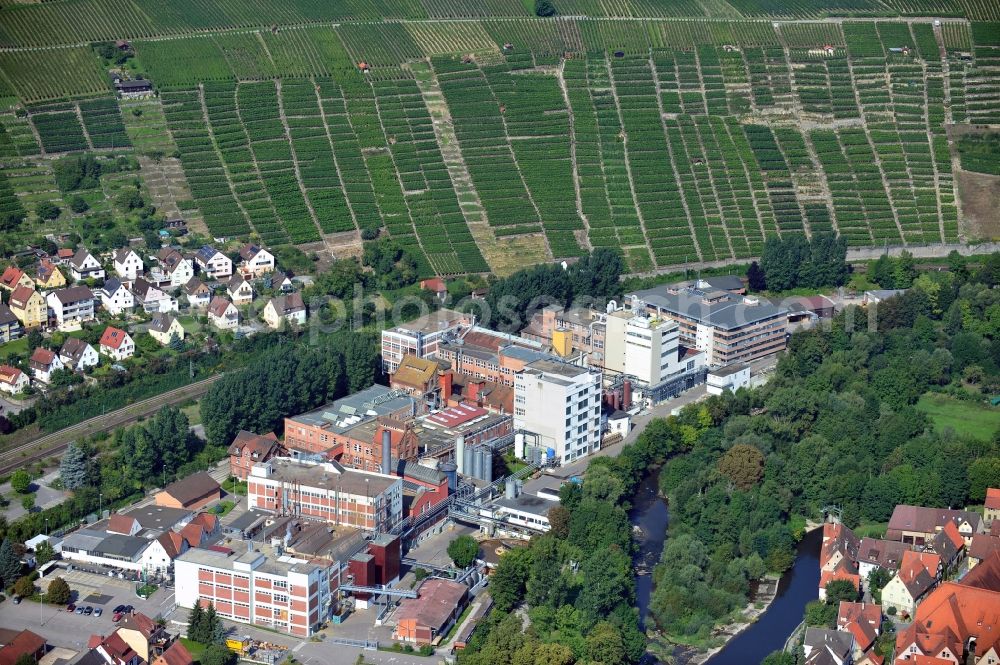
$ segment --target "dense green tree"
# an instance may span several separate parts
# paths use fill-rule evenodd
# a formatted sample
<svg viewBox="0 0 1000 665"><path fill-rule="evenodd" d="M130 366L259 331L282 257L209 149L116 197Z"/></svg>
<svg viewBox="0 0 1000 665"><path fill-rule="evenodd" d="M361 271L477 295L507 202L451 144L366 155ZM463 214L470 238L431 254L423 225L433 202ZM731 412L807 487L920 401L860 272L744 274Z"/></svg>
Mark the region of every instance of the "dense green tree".
<svg viewBox="0 0 1000 665"><path fill-rule="evenodd" d="M48 541L44 541L35 547L35 558L37 566L42 566L55 558L55 552L52 545Z"/></svg>
<svg viewBox="0 0 1000 665"><path fill-rule="evenodd" d="M60 207L49 201L42 201L36 207L36 213L40 220L55 220L60 216L61 212Z"/></svg>
<svg viewBox="0 0 1000 665"><path fill-rule="evenodd" d="M852 582L848 580L834 580L827 583L825 588L826 594L826 602L837 607L841 601L854 602L858 600L858 590Z"/></svg>
<svg viewBox="0 0 1000 665"><path fill-rule="evenodd" d="M587 633L586 642L586 656L591 661L608 665L619 665L627 662L625 654L625 648L620 631L613 625L606 621L600 621Z"/></svg>
<svg viewBox="0 0 1000 665"><path fill-rule="evenodd" d="M57 577L49 583L45 596L45 601L51 604L64 605L70 602L71 598L71 590L67 582L61 577Z"/></svg>
<svg viewBox="0 0 1000 665"><path fill-rule="evenodd" d="M557 538L564 539L568 537L569 533L571 514L567 508L561 505L551 507L547 514L550 526L551 533Z"/></svg>
<svg viewBox="0 0 1000 665"><path fill-rule="evenodd" d="M782 651L775 651L768 655L761 663L761 665L796 665L796 660L793 654Z"/></svg>
<svg viewBox="0 0 1000 665"><path fill-rule="evenodd" d="M719 471L731 481L736 488L743 490L747 490L755 486L763 478L764 468L764 455L753 445L739 443L733 446L723 455L719 462Z"/></svg>
<svg viewBox="0 0 1000 665"><path fill-rule="evenodd" d="M85 212L89 209L89 205L83 197L79 195L74 195L69 201L69 206L72 212L79 214Z"/></svg>
<svg viewBox="0 0 1000 665"><path fill-rule="evenodd" d="M764 291L767 287L765 275L758 262L753 260L748 268L747 275L748 286L751 291L756 292Z"/></svg>
<svg viewBox="0 0 1000 665"><path fill-rule="evenodd" d="M549 17L555 15L556 11L555 8L550 0L535 0L535 14L540 17Z"/></svg>
<svg viewBox="0 0 1000 665"><path fill-rule="evenodd" d="M31 597L35 594L36 588L31 578L27 576L21 576L15 583L13 589L14 594L23 598Z"/></svg>
<svg viewBox="0 0 1000 665"><path fill-rule="evenodd" d="M471 565L476 560L479 550L479 544L472 536L462 534L448 544L447 553L457 567L463 569Z"/></svg>
<svg viewBox="0 0 1000 665"><path fill-rule="evenodd" d="M496 569L490 578L490 591L495 603L496 610L500 613L505 613L510 611L520 603L524 596L532 564L532 555L531 550L524 548L515 548L508 551L501 556Z"/></svg>
<svg viewBox="0 0 1000 665"><path fill-rule="evenodd" d="M972 461L968 469L969 491L970 498L976 502L982 502L985 498L987 489L1000 487L1000 457L985 457Z"/></svg>
<svg viewBox="0 0 1000 665"><path fill-rule="evenodd" d="M27 653L23 653L17 657L18 658L14 661L14 665L36 665L36 660L33 654Z"/></svg>
<svg viewBox="0 0 1000 665"><path fill-rule="evenodd" d="M24 469L18 469L11 475L10 482L11 486L14 491L23 494L29 491L32 483L31 475Z"/></svg>
<svg viewBox="0 0 1000 665"><path fill-rule="evenodd" d="M207 636L208 634L205 619L205 610L201 607L200 603L195 603L190 613L188 618L187 637L195 642L204 643L208 641Z"/></svg>
<svg viewBox="0 0 1000 665"><path fill-rule="evenodd" d="M6 537L0 545L0 578L4 587L12 586L20 576L22 569L21 561L15 552L10 537Z"/></svg>
<svg viewBox="0 0 1000 665"><path fill-rule="evenodd" d="M876 603L881 604L881 595L882 589L892 580L892 573L881 567L875 567L869 574L866 581L867 587Z"/></svg>
<svg viewBox="0 0 1000 665"><path fill-rule="evenodd" d="M236 654L225 646L217 644L212 644L206 648L199 658L200 665L234 665L238 662L238 658Z"/></svg>

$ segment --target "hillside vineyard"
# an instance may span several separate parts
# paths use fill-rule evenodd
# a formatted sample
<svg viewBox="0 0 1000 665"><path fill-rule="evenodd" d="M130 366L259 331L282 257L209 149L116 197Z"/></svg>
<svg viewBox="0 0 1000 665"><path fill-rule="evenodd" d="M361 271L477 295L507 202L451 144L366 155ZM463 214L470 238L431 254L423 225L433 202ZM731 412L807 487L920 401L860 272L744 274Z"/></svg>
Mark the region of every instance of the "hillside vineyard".
<svg viewBox="0 0 1000 665"><path fill-rule="evenodd" d="M356 241L381 229L416 256L422 272L445 274L488 271L506 265L573 257L595 247L621 247L631 271L758 256L767 234L837 230L853 246L920 245L969 240L955 178L959 157L948 139L952 125L1000 124L1000 26L995 3L878 2L851 0L836 6L811 0L775 5L767 0L660 3L652 0L622 1L618 17L600 18L608 3L555 3L563 18L527 18L521 2L440 2L331 3L59 2L0 8L0 96L22 101L27 112L0 112L0 207L42 169L41 157L76 150L148 150L140 141L152 135L186 182L179 212L200 217L215 237L257 233L266 244ZM154 98L115 100L104 65L87 42L130 38L136 70L156 87ZM899 18L898 13L926 13L938 16ZM844 20L818 19L829 13L847 14Z"/></svg>

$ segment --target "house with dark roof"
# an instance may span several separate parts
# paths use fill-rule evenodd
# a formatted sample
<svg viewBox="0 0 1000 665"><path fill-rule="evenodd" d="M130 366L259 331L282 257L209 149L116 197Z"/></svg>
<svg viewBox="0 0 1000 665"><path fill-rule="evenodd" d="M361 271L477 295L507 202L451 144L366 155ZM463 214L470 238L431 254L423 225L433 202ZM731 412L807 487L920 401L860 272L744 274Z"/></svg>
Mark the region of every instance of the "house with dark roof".
<svg viewBox="0 0 1000 665"><path fill-rule="evenodd" d="M6 304L0 303L0 344L4 344L10 341L20 338L22 330L21 324L17 317L13 312Z"/></svg>
<svg viewBox="0 0 1000 665"><path fill-rule="evenodd" d="M804 665L850 665L855 648L853 635L848 632L811 627L807 627L803 642L803 646L805 657Z"/></svg>
<svg viewBox="0 0 1000 665"><path fill-rule="evenodd" d="M133 292L123 283L117 278L109 278L97 291L97 295L100 299L103 306L108 312L115 316L121 315L126 312L131 312L135 305L135 298Z"/></svg>
<svg viewBox="0 0 1000 665"><path fill-rule="evenodd" d="M851 582L856 588L861 589L861 583L857 561L860 542L852 530L840 523L825 523L823 527L823 536L820 557L820 570L819 599L823 601L826 597L826 587L830 582L838 580L846 580Z"/></svg>
<svg viewBox="0 0 1000 665"><path fill-rule="evenodd" d="M284 323L302 326L306 323L307 311L301 293L291 293L286 295L273 297L264 308L263 319L272 329L279 329Z"/></svg>
<svg viewBox="0 0 1000 665"><path fill-rule="evenodd" d="M194 260L197 267L202 272L210 279L216 280L228 277L233 274L233 265L231 259L221 252L210 245L203 245L195 254Z"/></svg>
<svg viewBox="0 0 1000 665"><path fill-rule="evenodd" d="M882 605L887 608L894 607L899 615L912 616L917 606L938 582L942 573L942 562L938 555L927 552L908 551L904 553L898 572L882 590Z"/></svg>
<svg viewBox="0 0 1000 665"><path fill-rule="evenodd" d="M29 366L32 372L33 378L37 381L47 384L51 381L52 374L57 371L63 369L64 366L59 356L54 352L48 349L41 347L35 349L29 360Z"/></svg>
<svg viewBox="0 0 1000 665"><path fill-rule="evenodd" d="M104 279L105 272L101 264L89 251L80 247L69 262L71 275L75 281L81 281L87 279Z"/></svg>
<svg viewBox="0 0 1000 665"><path fill-rule="evenodd" d="M192 665L194 660L191 654L181 641L174 641L163 653L159 655L152 661L151 665Z"/></svg>
<svg viewBox="0 0 1000 665"><path fill-rule="evenodd" d="M219 330L231 330L237 328L239 324L239 311L235 304L234 304L226 298L221 296L214 296L208 306L207 317L210 323Z"/></svg>
<svg viewBox="0 0 1000 665"><path fill-rule="evenodd" d="M236 274L231 277L227 284L227 293L234 304L239 305L249 304L253 298L253 288L249 282L240 274Z"/></svg>
<svg viewBox="0 0 1000 665"><path fill-rule="evenodd" d="M99 357L98 353L93 346L83 340L72 337L67 337L59 354L60 357L65 367L73 371L84 371L99 364Z"/></svg>
<svg viewBox="0 0 1000 665"><path fill-rule="evenodd" d="M977 568L985 560L996 552L1000 552L1000 536L996 536L991 533L989 534L975 534L968 551L968 566L970 570Z"/></svg>
<svg viewBox="0 0 1000 665"><path fill-rule="evenodd" d="M975 512L960 510L915 506L901 504L896 506L887 526L886 539L899 541L913 545L922 546L931 540L937 532L941 531L947 522L953 522L968 546L974 533L984 533L986 529L982 516Z"/></svg>
<svg viewBox="0 0 1000 665"><path fill-rule="evenodd" d="M173 297L144 278L140 277L133 281L130 286L134 297L136 306L142 307L145 312L153 314L178 310L178 303Z"/></svg>
<svg viewBox="0 0 1000 665"><path fill-rule="evenodd" d="M242 429L235 437L228 450L230 461L230 475L241 480L246 480L254 464L265 462L274 457L287 455L287 451L273 432L263 435L258 435Z"/></svg>
<svg viewBox="0 0 1000 665"><path fill-rule="evenodd" d="M119 249L114 252L113 263L115 272L120 279L124 280L133 280L142 274L144 267L143 259L130 247L125 247Z"/></svg>
<svg viewBox="0 0 1000 665"><path fill-rule="evenodd" d="M275 269L275 257L267 249L252 243L243 246L239 251L239 255L241 260L240 271L248 276L258 277L264 274L271 272Z"/></svg>
<svg viewBox="0 0 1000 665"><path fill-rule="evenodd" d="M170 247L165 247L158 250L157 257L160 266L150 272L151 279L159 286L175 288L185 285L194 275L194 264L175 249Z"/></svg>
<svg viewBox="0 0 1000 665"><path fill-rule="evenodd" d="M171 642L171 638L164 627L146 615L140 612L136 612L127 615L118 622L117 634L147 663L163 653Z"/></svg>
<svg viewBox="0 0 1000 665"><path fill-rule="evenodd" d="M49 292L46 296L46 303L57 325L62 328L69 327L78 327L84 322L95 319L95 300L93 292L87 286L75 286Z"/></svg>
<svg viewBox="0 0 1000 665"><path fill-rule="evenodd" d="M184 285L183 290L189 305L193 308L198 308L207 307L212 297L212 290L200 280L197 278L193 278Z"/></svg>
<svg viewBox="0 0 1000 665"><path fill-rule="evenodd" d="M185 337L185 330L180 321L170 314L166 313L159 313L154 314L147 328L149 335L163 346L169 345L175 338L183 341Z"/></svg>
<svg viewBox="0 0 1000 665"><path fill-rule="evenodd" d="M198 472L168 485L155 495L155 503L159 506L196 510L222 498L222 491L220 486L207 472Z"/></svg>
<svg viewBox="0 0 1000 665"><path fill-rule="evenodd" d="M866 537L861 539L858 551L858 559L859 575L862 580L867 580L871 572L876 568L883 568L892 575L898 570L903 554L911 549L909 545L898 541L890 541Z"/></svg>

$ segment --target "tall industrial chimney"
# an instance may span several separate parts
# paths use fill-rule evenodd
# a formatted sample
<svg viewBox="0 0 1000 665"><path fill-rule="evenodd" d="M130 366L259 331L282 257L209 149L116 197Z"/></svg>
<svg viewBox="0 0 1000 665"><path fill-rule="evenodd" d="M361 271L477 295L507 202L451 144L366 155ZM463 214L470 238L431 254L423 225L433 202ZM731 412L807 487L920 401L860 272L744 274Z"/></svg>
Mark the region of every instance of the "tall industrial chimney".
<svg viewBox="0 0 1000 665"><path fill-rule="evenodd" d="M465 464L465 443L464 436L460 435L456 438L455 451L455 461L458 473L463 475L466 473Z"/></svg>
<svg viewBox="0 0 1000 665"><path fill-rule="evenodd" d="M387 428L383 428L382 437L382 473L387 474L391 474L391 431Z"/></svg>

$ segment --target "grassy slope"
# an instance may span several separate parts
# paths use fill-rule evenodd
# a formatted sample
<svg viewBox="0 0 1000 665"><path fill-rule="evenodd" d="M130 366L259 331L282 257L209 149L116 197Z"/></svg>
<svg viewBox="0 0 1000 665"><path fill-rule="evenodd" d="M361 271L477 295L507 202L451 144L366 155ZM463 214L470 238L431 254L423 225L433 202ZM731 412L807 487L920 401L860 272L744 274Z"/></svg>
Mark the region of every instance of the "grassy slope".
<svg viewBox="0 0 1000 665"><path fill-rule="evenodd" d="M958 433L965 434L984 440L992 437L1000 427L1000 408L987 406L976 403L963 401L947 396L928 393L922 396L916 407L927 414L938 429L949 427Z"/></svg>

